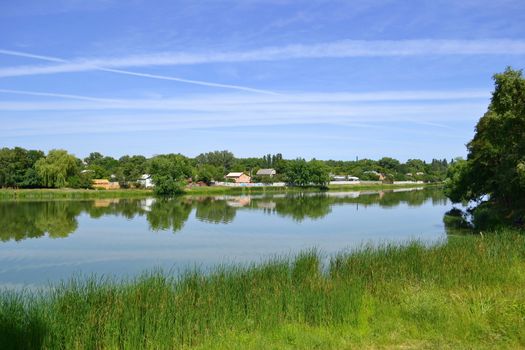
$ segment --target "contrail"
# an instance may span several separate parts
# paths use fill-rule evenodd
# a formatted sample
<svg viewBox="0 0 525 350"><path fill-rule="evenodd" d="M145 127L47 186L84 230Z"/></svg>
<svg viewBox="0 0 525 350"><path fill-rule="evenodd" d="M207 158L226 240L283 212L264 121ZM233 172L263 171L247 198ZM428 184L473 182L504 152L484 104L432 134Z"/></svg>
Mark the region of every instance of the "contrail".
<svg viewBox="0 0 525 350"><path fill-rule="evenodd" d="M65 63L63 62L67 62L68 61L58 58L52 57L27 53L17 51L7 50L0 49L0 54L15 56L30 58L38 59L47 61Z"/></svg>
<svg viewBox="0 0 525 350"><path fill-rule="evenodd" d="M55 93L42 92L28 91L17 90L7 89L0 89L0 93L15 94L22 95L37 96L52 97L56 97L68 99L80 100L98 102L125 102L121 100L90 97L86 96L69 94Z"/></svg>
<svg viewBox="0 0 525 350"><path fill-rule="evenodd" d="M237 85L226 84L204 81L180 78L176 77L143 73L125 70L107 68L96 65L89 65L95 70L108 72L125 75L135 76L153 79L174 81L191 84L211 87L215 87L231 89L244 91L264 94L277 95L277 93L268 90L258 89ZM32 58L46 61L64 63L74 63L72 62L61 58L39 55L16 51L6 50L0 49L0 54L8 55L12 56Z"/></svg>

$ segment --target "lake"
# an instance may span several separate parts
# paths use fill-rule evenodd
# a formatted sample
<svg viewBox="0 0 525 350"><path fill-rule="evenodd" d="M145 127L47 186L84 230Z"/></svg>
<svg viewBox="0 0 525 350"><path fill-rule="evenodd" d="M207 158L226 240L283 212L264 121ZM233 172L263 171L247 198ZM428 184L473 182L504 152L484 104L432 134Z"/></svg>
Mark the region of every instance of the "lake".
<svg viewBox="0 0 525 350"><path fill-rule="evenodd" d="M443 214L452 207L440 189L427 189L411 190L401 189L391 191L334 192L254 195L188 196L171 199L121 199L30 201L0 201L0 285L4 288L38 287L75 276L91 274L130 277L158 267L176 272L191 267L205 269L224 263L248 263L291 254L314 247L326 254L332 254L368 244L378 244L386 242L402 243L415 238L431 245L447 238L443 221Z"/></svg>

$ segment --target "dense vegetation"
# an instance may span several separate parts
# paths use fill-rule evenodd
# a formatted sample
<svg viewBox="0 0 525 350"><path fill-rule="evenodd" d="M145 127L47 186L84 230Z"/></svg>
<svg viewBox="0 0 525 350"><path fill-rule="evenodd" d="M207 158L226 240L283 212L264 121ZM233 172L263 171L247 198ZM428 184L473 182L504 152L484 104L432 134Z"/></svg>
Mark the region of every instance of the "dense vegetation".
<svg viewBox="0 0 525 350"><path fill-rule="evenodd" d="M454 202L467 201L475 201L478 205L470 210L473 215L473 224L480 229L502 224L524 225L525 219L525 81L521 72L508 68L504 73L494 75L495 89L488 110L477 124L475 136L468 144L468 155L467 160L458 160L449 170L449 179L447 183L447 194Z"/></svg>
<svg viewBox="0 0 525 350"><path fill-rule="evenodd" d="M322 256L314 252L306 252L293 259L279 259L248 268L234 267L220 267L213 273L207 275L197 271L191 271L178 277L159 272L150 273L131 281L118 282L107 278L72 280L43 294L8 292L0 293L0 337L3 349L25 348L30 349L167 349L180 348L211 349L269 349L284 348L321 349L388 346L398 348L525 348L525 236L508 230L480 238L472 236L451 237L446 243L428 248L416 242L403 247L366 248L352 253L332 257L326 270L321 267Z"/></svg>
<svg viewBox="0 0 525 350"><path fill-rule="evenodd" d="M218 151L201 154L194 158L189 158L179 154L158 155L149 159L138 155L122 157L118 160L95 151L82 160L63 150L51 150L47 155L43 152L16 147L12 149L6 148L0 149L0 187L23 188L91 188L91 179L108 179L119 182L122 187L135 186L140 176L146 173L151 174L158 194L171 194L179 192L188 182L198 182L209 184L214 181L224 181L224 175L230 172L243 172L254 175L253 180L257 182L284 182L297 186L311 185L324 186L330 181L330 174L336 175L355 176L363 180L378 180L382 174L386 183L396 180L417 180L429 182L438 182L444 180L449 165L447 160L434 160L430 163L421 160L413 159L403 163L391 158L385 157L377 161L367 159L352 161L329 161L299 159L287 160L280 154L264 156L260 158L237 158L229 151ZM260 168L274 168L277 172L277 177L254 176Z"/></svg>

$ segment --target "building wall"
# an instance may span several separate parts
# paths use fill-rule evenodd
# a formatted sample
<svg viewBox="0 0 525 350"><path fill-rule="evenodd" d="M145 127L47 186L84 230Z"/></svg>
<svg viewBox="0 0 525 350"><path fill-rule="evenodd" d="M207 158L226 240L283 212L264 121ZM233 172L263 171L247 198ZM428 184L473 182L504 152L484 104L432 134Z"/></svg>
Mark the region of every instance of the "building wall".
<svg viewBox="0 0 525 350"><path fill-rule="evenodd" d="M251 181L251 177L245 174L243 174L234 180L236 181L234 182L239 183L249 183Z"/></svg>

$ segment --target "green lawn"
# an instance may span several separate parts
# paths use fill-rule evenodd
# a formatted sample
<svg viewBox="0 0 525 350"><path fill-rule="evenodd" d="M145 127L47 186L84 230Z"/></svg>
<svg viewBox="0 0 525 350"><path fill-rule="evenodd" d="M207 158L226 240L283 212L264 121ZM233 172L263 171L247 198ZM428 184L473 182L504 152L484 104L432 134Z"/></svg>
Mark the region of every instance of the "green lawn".
<svg viewBox="0 0 525 350"><path fill-rule="evenodd" d="M278 259L249 267L218 267L211 275L192 270L180 278L161 272L151 272L131 281L89 278L73 280L55 287L48 294L25 292L3 292L0 296L0 337L3 349L19 348L70 349L263 349L443 348L460 349L525 348L525 235L521 232L506 230L479 236L453 236L444 244L428 247L415 243L400 247L363 248L357 251L330 257L327 268L321 269L322 256L315 251L302 253L298 257Z"/></svg>

